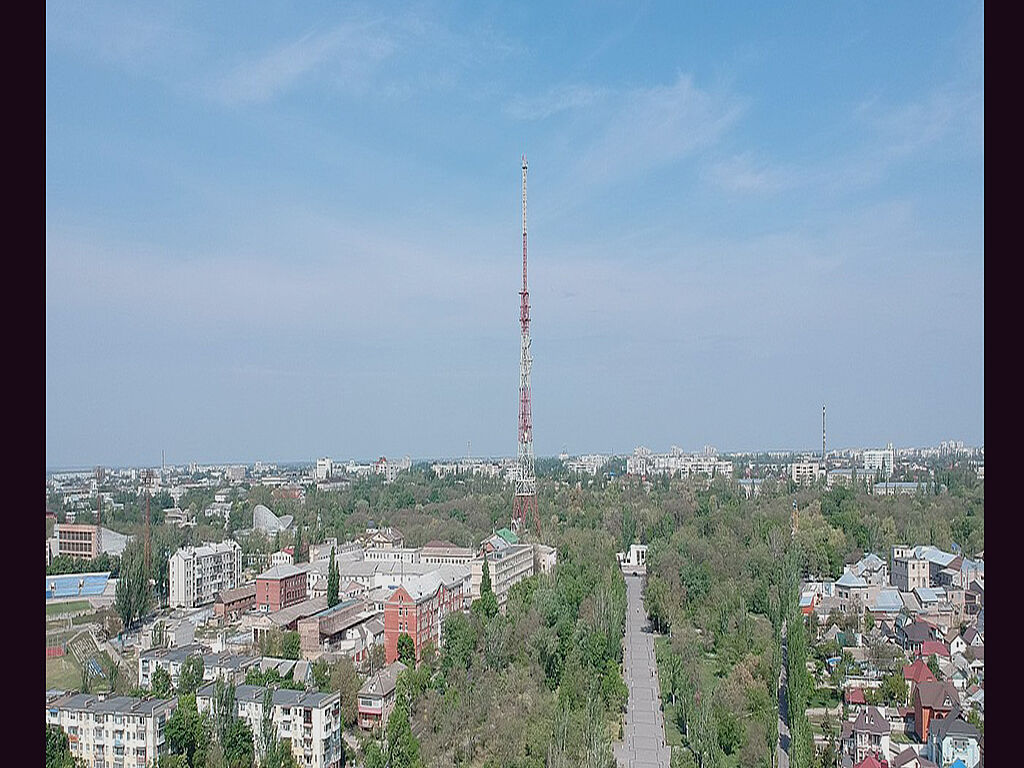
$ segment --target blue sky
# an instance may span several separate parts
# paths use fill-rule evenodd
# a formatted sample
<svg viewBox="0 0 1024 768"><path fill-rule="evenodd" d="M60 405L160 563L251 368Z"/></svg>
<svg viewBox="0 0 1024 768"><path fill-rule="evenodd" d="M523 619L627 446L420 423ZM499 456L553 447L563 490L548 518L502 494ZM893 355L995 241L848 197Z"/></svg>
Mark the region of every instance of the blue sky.
<svg viewBox="0 0 1024 768"><path fill-rule="evenodd" d="M464 455L514 455L516 444L521 153L528 153L535 446L538 455L715 445L722 451L820 446L820 407L828 404L830 446L929 445L945 439L984 442L984 23L980 3L737 3L427 3L123 4L50 2L46 36L46 465L139 464L199 462Z"/></svg>

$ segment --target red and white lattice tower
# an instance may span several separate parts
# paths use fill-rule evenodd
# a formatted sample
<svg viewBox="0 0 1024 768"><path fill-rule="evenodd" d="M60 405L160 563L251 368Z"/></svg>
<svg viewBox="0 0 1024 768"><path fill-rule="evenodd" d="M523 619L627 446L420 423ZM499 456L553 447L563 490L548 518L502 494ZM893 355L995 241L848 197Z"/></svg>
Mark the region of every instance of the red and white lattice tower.
<svg viewBox="0 0 1024 768"><path fill-rule="evenodd" d="M525 531L532 517L537 536L540 537L540 523L537 498L534 459L531 401L531 373L532 359L530 351L530 310L527 277L527 215L526 200L527 160L524 154L522 158L523 274L520 314L521 332L521 344L517 467L512 518L512 524L517 533Z"/></svg>

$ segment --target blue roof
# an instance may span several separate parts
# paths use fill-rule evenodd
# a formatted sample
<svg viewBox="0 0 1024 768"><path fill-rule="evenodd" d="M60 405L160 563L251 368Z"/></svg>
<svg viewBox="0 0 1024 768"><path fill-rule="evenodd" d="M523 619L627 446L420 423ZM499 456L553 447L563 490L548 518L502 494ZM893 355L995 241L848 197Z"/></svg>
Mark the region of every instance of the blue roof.
<svg viewBox="0 0 1024 768"><path fill-rule="evenodd" d="M847 571L835 582L837 586L846 587L866 586L866 582L862 578L855 575L851 571Z"/></svg>
<svg viewBox="0 0 1024 768"><path fill-rule="evenodd" d="M933 588L917 587L914 591L922 602L932 602L940 600L944 597L944 590L941 590Z"/></svg>
<svg viewBox="0 0 1024 768"><path fill-rule="evenodd" d="M799 603L800 607L805 607L812 604L814 595L813 593L806 593L801 595Z"/></svg>
<svg viewBox="0 0 1024 768"><path fill-rule="evenodd" d="M897 612L903 608L903 602L898 590L893 589L889 590L883 590L879 592L875 602L875 610L882 612Z"/></svg>
<svg viewBox="0 0 1024 768"><path fill-rule="evenodd" d="M967 767L963 760L958 758L950 764L949 768L967 768Z"/></svg>
<svg viewBox="0 0 1024 768"><path fill-rule="evenodd" d="M110 576L109 572L102 573L52 575L45 577L45 599L90 596L97 596L103 594Z"/></svg>

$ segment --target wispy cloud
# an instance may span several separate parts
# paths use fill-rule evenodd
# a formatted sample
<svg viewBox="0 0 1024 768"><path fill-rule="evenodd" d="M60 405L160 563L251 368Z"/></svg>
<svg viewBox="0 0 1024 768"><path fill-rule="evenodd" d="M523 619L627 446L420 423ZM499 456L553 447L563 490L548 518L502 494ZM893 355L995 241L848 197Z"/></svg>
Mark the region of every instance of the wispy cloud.
<svg viewBox="0 0 1024 768"><path fill-rule="evenodd" d="M758 161L751 153L747 152L709 165L702 173L703 178L716 186L731 192L754 193L776 192L790 187L797 183L793 170L771 165L763 161Z"/></svg>
<svg viewBox="0 0 1024 768"><path fill-rule="evenodd" d="M549 89L546 93L532 96L517 95L505 108L504 112L515 120L540 120L564 111L589 106L602 99L607 93L606 89L583 85L564 85Z"/></svg>
<svg viewBox="0 0 1024 768"><path fill-rule="evenodd" d="M591 181L607 181L615 177L641 172L677 161L715 143L737 120L743 112L743 105L734 97L705 90L695 85L691 76L682 73L672 85L637 89L624 95L620 101L621 107L608 121L602 133L583 154L580 161L579 175Z"/></svg>
<svg viewBox="0 0 1024 768"><path fill-rule="evenodd" d="M335 77L350 82L357 82L368 74L375 65L393 53L396 45L379 23L371 22L358 23L343 23L326 32L309 32L264 54L238 64L227 73L213 81L207 93L216 100L231 106L266 102L295 85L300 78L319 69L330 70Z"/></svg>

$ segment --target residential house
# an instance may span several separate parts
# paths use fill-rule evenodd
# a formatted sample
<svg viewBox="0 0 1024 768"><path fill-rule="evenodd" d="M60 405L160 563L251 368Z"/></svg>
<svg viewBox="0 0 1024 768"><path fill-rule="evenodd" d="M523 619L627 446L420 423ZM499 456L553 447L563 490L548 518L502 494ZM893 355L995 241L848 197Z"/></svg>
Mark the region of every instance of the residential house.
<svg viewBox="0 0 1024 768"><path fill-rule="evenodd" d="M918 658L911 664L903 667L903 676L908 688L908 703L914 702L914 691L916 686L922 682L935 682L935 676L922 658Z"/></svg>
<svg viewBox="0 0 1024 768"><path fill-rule="evenodd" d="M841 735L844 753L857 764L869 756L873 755L880 759L884 759L888 756L890 741L890 725L888 720L877 707L869 706L862 709L855 720L844 723Z"/></svg>
<svg viewBox="0 0 1024 768"><path fill-rule="evenodd" d="M368 678L358 692L358 724L362 729L371 730L384 726L395 706L395 692L397 679L400 673L407 669L406 665L399 661L395 661Z"/></svg>
<svg viewBox="0 0 1024 768"><path fill-rule="evenodd" d="M936 764L924 755L918 753L914 747L910 746L905 749L896 756L890 763L891 768L937 768Z"/></svg>
<svg viewBox="0 0 1024 768"><path fill-rule="evenodd" d="M932 682L921 682L916 685L914 696L915 724L916 734L920 742L927 742L930 728L934 721L947 717L960 704L958 692L951 683L944 681L934 681Z"/></svg>
<svg viewBox="0 0 1024 768"><path fill-rule="evenodd" d="M967 768L976 768L980 763L980 745L981 735L977 728L964 720L958 709L954 709L947 717L933 724L928 737L928 752L931 759L940 766L948 766L960 759Z"/></svg>

